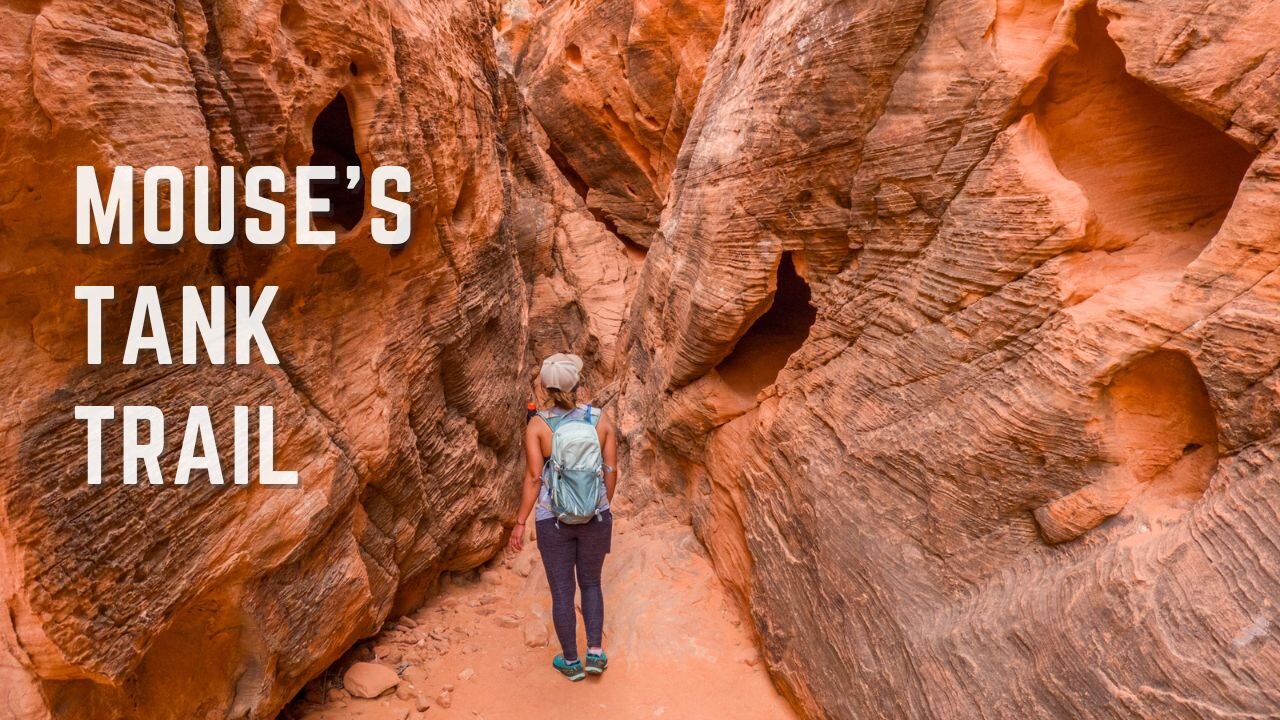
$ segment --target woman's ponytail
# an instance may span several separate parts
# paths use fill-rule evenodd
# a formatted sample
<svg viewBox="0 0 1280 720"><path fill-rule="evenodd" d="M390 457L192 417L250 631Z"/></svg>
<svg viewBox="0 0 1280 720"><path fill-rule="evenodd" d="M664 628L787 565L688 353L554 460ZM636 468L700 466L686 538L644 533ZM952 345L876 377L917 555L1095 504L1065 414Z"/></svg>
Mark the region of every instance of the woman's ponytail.
<svg viewBox="0 0 1280 720"><path fill-rule="evenodd" d="M552 389L548 388L547 390L554 405L566 410L574 410L577 406L577 386L572 389L567 391L558 389Z"/></svg>

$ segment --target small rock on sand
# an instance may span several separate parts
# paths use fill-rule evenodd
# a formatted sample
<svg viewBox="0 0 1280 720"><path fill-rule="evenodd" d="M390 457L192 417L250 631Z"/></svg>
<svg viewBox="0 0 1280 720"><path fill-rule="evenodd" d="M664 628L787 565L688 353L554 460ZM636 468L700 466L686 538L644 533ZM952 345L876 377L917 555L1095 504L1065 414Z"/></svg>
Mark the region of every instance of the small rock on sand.
<svg viewBox="0 0 1280 720"><path fill-rule="evenodd" d="M452 701L451 693L447 690L440 693L440 694L436 699L437 704L441 707L447 709L451 707Z"/></svg>
<svg viewBox="0 0 1280 720"><path fill-rule="evenodd" d="M416 687L423 687L428 676L427 671L422 667L415 665L411 665L404 670L401 676L404 680Z"/></svg>
<svg viewBox="0 0 1280 720"><path fill-rule="evenodd" d="M531 552L518 557L513 564L513 570L519 577L528 577L532 572L537 562L537 556Z"/></svg>
<svg viewBox="0 0 1280 720"><path fill-rule="evenodd" d="M402 653L397 647L389 643L381 643L374 646L374 653L376 658L391 664L398 663L402 658Z"/></svg>
<svg viewBox="0 0 1280 720"><path fill-rule="evenodd" d="M459 673L458 678L461 681L465 681L469 680L475 676L475 672L473 668L468 667L463 670Z"/></svg>
<svg viewBox="0 0 1280 720"><path fill-rule="evenodd" d="M400 681L399 677L394 670L388 667L372 663L360 662L352 665L344 675L343 681L344 689L353 696L361 698L376 698L396 687Z"/></svg>
<svg viewBox="0 0 1280 720"><path fill-rule="evenodd" d="M545 624L539 621L532 620L524 624L523 632L525 645L530 648L546 647L548 640L548 633Z"/></svg>

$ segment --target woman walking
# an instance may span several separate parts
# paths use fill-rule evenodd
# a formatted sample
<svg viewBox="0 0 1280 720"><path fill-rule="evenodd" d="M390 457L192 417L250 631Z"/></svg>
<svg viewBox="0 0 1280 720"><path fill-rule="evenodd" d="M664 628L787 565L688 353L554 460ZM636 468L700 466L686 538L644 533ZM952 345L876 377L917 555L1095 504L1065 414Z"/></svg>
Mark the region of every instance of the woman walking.
<svg viewBox="0 0 1280 720"><path fill-rule="evenodd" d="M526 469L522 498L510 542L515 551L522 549L525 522L531 510L535 512L536 540L552 594L552 618L563 653L554 658L553 667L572 681L582 680L586 673L601 674L607 667L607 657L602 646L604 607L601 580L603 563L611 543L612 519L610 504L616 485L616 437L613 423L597 408L579 402L582 361L578 356L558 353L545 358L538 379L552 400L551 406L537 412L528 424L525 436ZM578 656L575 605L575 580L579 590L588 646L585 661Z"/></svg>

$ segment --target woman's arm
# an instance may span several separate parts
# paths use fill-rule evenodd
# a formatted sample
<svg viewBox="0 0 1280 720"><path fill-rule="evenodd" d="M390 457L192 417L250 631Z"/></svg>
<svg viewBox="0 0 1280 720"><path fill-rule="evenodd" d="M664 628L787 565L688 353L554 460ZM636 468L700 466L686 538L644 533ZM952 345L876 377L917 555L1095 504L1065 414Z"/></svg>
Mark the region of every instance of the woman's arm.
<svg viewBox="0 0 1280 720"><path fill-rule="evenodd" d="M544 421L535 422L531 420L527 425L525 439L526 470L522 485L522 499L515 521L515 525L508 544L516 551L522 550L525 523L536 502L541 483L541 473L543 461L539 432L541 428L546 426Z"/></svg>
<svg viewBox="0 0 1280 720"><path fill-rule="evenodd" d="M612 422L607 415L602 417L599 426L602 435L601 440L603 459L605 465L604 478L608 500L612 503L618 478L617 463L617 445L616 432Z"/></svg>

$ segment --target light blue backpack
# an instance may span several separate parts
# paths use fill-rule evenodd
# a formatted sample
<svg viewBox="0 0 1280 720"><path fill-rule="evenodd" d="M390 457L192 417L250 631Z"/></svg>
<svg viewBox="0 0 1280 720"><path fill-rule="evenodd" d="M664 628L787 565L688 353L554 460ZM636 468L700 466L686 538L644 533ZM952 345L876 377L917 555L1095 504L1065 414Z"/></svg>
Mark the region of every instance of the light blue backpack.
<svg viewBox="0 0 1280 720"><path fill-rule="evenodd" d="M595 518L602 494L605 490L603 479L603 459L598 434L595 426L599 419L598 412L593 416L592 408L588 404L585 414L576 411L557 417L540 410L540 415L552 430L552 442L551 455L548 459L549 471L544 474L549 484L548 492L551 510L559 522L570 524L583 524Z"/></svg>

